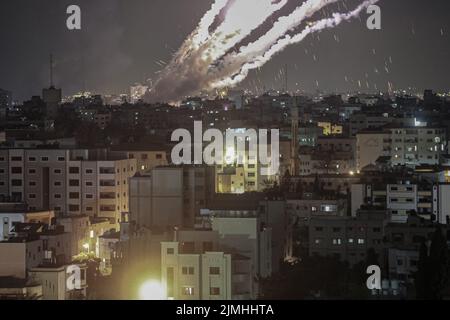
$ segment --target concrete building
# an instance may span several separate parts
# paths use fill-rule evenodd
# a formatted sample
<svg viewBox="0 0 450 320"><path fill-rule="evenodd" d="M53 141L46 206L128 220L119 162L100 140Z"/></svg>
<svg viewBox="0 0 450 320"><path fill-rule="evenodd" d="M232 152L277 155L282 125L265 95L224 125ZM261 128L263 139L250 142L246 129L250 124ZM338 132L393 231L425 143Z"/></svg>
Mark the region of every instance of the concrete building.
<svg viewBox="0 0 450 320"><path fill-rule="evenodd" d="M194 225L195 217L199 215L201 207L205 206L209 181L209 172L206 167L198 166L186 166L182 167L158 167L143 175L137 175L130 180L130 207L131 219L137 222L138 226L156 227L179 226L184 226L189 227Z"/></svg>
<svg viewBox="0 0 450 320"><path fill-rule="evenodd" d="M262 168L268 167L267 165L263 165L260 160L259 155L260 148L267 149L267 158L271 158L270 152L271 148L269 140L264 145L262 142L256 143L256 155L251 155L249 151L250 147L248 142L250 137L245 135L245 129L233 129L236 135L235 145L241 144L245 145L245 150L236 151L238 148L224 145L224 152L223 163L216 165L215 184L215 191L218 193L231 193L238 194L248 192L256 192L264 190L265 186L265 182L271 181L272 182L278 181L280 174L285 174L278 171L267 175L263 174ZM238 164L238 159L241 159L241 164Z"/></svg>
<svg viewBox="0 0 450 320"><path fill-rule="evenodd" d="M390 136L389 132L379 131L366 131L362 130L356 134L356 168L359 172L365 167L369 165L374 165L379 157L386 156L390 156Z"/></svg>
<svg viewBox="0 0 450 320"><path fill-rule="evenodd" d="M447 142L446 131L444 128L424 127L404 127L402 128L390 128L391 138L391 143L390 147L391 153L391 162L392 166L399 165L415 166L424 164L431 165L436 165L440 164L441 158L441 154L447 154Z"/></svg>
<svg viewBox="0 0 450 320"><path fill-rule="evenodd" d="M87 272L87 264L65 265L58 265L44 264L29 270L29 276L33 281L42 284L42 300L68 300L75 299L77 300L86 298L87 289L88 285L86 276ZM72 270L74 267L79 268L80 276L80 286L73 288L67 286L69 278L72 274Z"/></svg>
<svg viewBox="0 0 450 320"><path fill-rule="evenodd" d="M114 146L112 149L113 151L126 154L127 159L136 159L137 165L137 172L144 173L156 167L163 166L167 166L169 163L167 157L167 153L164 146L160 145L149 145L145 144L143 145L130 144L124 145Z"/></svg>
<svg viewBox="0 0 450 320"><path fill-rule="evenodd" d="M219 233L219 245L221 249L226 252L237 253L251 258L252 268L253 275L257 278L265 278L272 275L272 230L270 226L265 223L256 210L227 210L213 209L215 210L204 209L201 216L210 221L210 229ZM256 287L255 292L259 291Z"/></svg>
<svg viewBox="0 0 450 320"><path fill-rule="evenodd" d="M112 118L112 114L109 112L96 112L93 117L93 120L96 125L102 130L104 130L111 122Z"/></svg>
<svg viewBox="0 0 450 320"><path fill-rule="evenodd" d="M250 292L252 275L249 266L249 258L237 255L227 254L223 252L185 253L180 252L178 242L161 242L161 265L162 275L161 280L169 298L180 300L244 300L252 298Z"/></svg>
<svg viewBox="0 0 450 320"><path fill-rule="evenodd" d="M44 259L44 252L43 248L44 244L44 240L38 237L30 238L20 238L16 237L8 240L0 242L0 257L8 257L0 259L0 277L12 277L21 279L25 279L27 275L27 270L40 265Z"/></svg>
<svg viewBox="0 0 450 320"><path fill-rule="evenodd" d="M292 257L293 254L292 249L292 226L289 212L287 206L286 201L282 200L268 200L270 199L259 202L259 216L262 222L265 227L270 227L271 231L271 262L272 268L271 272L274 274L278 273L280 269L281 263Z"/></svg>
<svg viewBox="0 0 450 320"><path fill-rule="evenodd" d="M450 191L450 187L449 183L428 184L409 182L394 184L355 184L351 186L351 197L352 215L354 216L359 208L365 205L371 205L387 209L390 214L392 222L402 223L406 223L410 215L417 215L427 220L439 222L446 225L450 218L450 203L448 197Z"/></svg>
<svg viewBox="0 0 450 320"><path fill-rule="evenodd" d="M352 265L365 260L369 249L374 249L379 257L383 257L383 242L386 211L379 211L371 210L369 211L359 211L356 217L315 217L310 220L309 229L309 254L312 256L316 255L323 256L334 256L343 261L347 261Z"/></svg>
<svg viewBox="0 0 450 320"><path fill-rule="evenodd" d="M309 220L315 217L324 217L331 216L342 217L347 215L347 203L346 199L321 199L317 197L310 197L312 198L292 199L286 199L286 205L287 209L290 215L295 218L296 221L301 224L307 224Z"/></svg>
<svg viewBox="0 0 450 320"><path fill-rule="evenodd" d="M86 214L93 217L108 217L113 224L119 220L121 212L128 211L128 179L135 174L137 168L135 159L126 159L125 155L114 154L114 158L104 149L93 150L72 150L54 149L50 150L38 149L11 149L7 150L0 150L0 196L8 197L15 201L23 201L27 203L29 210L54 210L56 214L75 215Z"/></svg>
<svg viewBox="0 0 450 320"><path fill-rule="evenodd" d="M23 279L11 277L4 277L0 276L0 300L43 300L43 289L41 283L37 281L33 281L29 279Z"/></svg>
<svg viewBox="0 0 450 320"><path fill-rule="evenodd" d="M444 128L424 127L400 127L393 124L378 131L362 131L357 134L357 164L358 170L362 170L366 166L370 164L375 164L376 160L381 157L390 157L390 166L405 165L411 167L423 165L439 165L444 161L443 158L447 153L447 142L446 131Z"/></svg>
<svg viewBox="0 0 450 320"><path fill-rule="evenodd" d="M92 218L86 215L76 215L78 216L62 217L58 218L56 223L61 226L63 226L65 231L69 234L70 238L69 242L70 246L70 256L74 257L82 253L94 253L98 258L98 251L99 237L111 229L112 225L110 224L109 219Z"/></svg>
<svg viewBox="0 0 450 320"><path fill-rule="evenodd" d="M304 176L313 175L334 174L339 175L352 173L356 172L355 161L353 155L348 153L315 152L309 153L304 153L302 150L300 154L299 169L299 175Z"/></svg>
<svg viewBox="0 0 450 320"><path fill-rule="evenodd" d="M7 109L12 106L12 94L11 92L6 90L0 89L0 118L2 118L6 117L7 113Z"/></svg>
<svg viewBox="0 0 450 320"><path fill-rule="evenodd" d="M49 225L51 224L54 217L54 211L29 211L24 203L0 203L0 221L2 222L2 226L0 229L0 241L5 240L11 235L11 231L14 223L45 223Z"/></svg>
<svg viewBox="0 0 450 320"><path fill-rule="evenodd" d="M388 116L387 114L371 114L373 113L367 114L365 111L360 113L355 113L350 116L350 135L354 137L360 132L369 129L377 129L382 127L393 122L393 118Z"/></svg>
<svg viewBox="0 0 450 320"><path fill-rule="evenodd" d="M58 109L60 104L62 100L62 91L63 90L55 88L53 85L48 88L43 89L42 94L42 99L44 102L46 106L46 114L48 118L53 119L57 116Z"/></svg>

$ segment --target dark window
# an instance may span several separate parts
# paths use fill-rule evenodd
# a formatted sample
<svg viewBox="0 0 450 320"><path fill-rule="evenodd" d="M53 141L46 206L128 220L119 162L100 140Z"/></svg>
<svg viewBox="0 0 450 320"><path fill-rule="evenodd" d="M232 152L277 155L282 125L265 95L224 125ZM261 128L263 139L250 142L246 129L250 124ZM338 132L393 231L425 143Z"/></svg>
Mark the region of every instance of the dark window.
<svg viewBox="0 0 450 320"><path fill-rule="evenodd" d="M69 173L72 174L78 174L79 172L79 167L69 167Z"/></svg>
<svg viewBox="0 0 450 320"><path fill-rule="evenodd" d="M79 192L70 192L69 194L69 198L72 199L79 199Z"/></svg>
<svg viewBox="0 0 450 320"><path fill-rule="evenodd" d="M69 211L79 211L79 205L71 205L73 204L69 205Z"/></svg>
<svg viewBox="0 0 450 320"><path fill-rule="evenodd" d="M209 252L213 250L213 243L211 242L203 242L203 252Z"/></svg>
<svg viewBox="0 0 450 320"><path fill-rule="evenodd" d="M114 168L112 167L101 167L100 170L100 174L114 174L115 172Z"/></svg>
<svg viewBox="0 0 450 320"><path fill-rule="evenodd" d="M22 186L22 180L18 179L12 179L11 182L12 186Z"/></svg>
<svg viewBox="0 0 450 320"><path fill-rule="evenodd" d="M11 169L11 173L14 174L21 174L22 172L22 167L12 167Z"/></svg>
<svg viewBox="0 0 450 320"><path fill-rule="evenodd" d="M209 270L209 274L212 275L219 275L220 273L220 268L218 267L210 267Z"/></svg>
<svg viewBox="0 0 450 320"><path fill-rule="evenodd" d="M70 180L69 181L69 186L79 186L79 180L72 179Z"/></svg>
<svg viewBox="0 0 450 320"><path fill-rule="evenodd" d="M216 287L211 287L210 290L210 295L220 295L220 288Z"/></svg>

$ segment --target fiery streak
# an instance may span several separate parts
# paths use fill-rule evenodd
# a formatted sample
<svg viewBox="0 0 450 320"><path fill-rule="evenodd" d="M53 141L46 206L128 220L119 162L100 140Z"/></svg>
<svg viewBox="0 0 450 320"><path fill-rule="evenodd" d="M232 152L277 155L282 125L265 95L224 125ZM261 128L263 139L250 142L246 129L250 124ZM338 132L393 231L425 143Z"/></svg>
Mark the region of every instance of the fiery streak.
<svg viewBox="0 0 450 320"><path fill-rule="evenodd" d="M289 0L216 0L210 9L201 20L197 28L185 41L172 60L161 73L155 85L149 92L146 98L151 101L178 101L187 96L195 94L203 90L208 91L236 85L246 78L250 70L259 68L269 61L278 53L284 50L287 46L301 42L309 35L327 29L336 27L343 22L359 16L362 11L380 0L366 0L353 10L345 13L332 13L331 17L307 23L302 31L293 35L287 34L303 24L308 19L331 3L335 3L342 0L306 0L289 15L279 18L266 33L262 35L255 41L241 47L235 48L240 43L274 14L286 5ZM224 11L223 19L214 30L210 30L216 19Z"/></svg>

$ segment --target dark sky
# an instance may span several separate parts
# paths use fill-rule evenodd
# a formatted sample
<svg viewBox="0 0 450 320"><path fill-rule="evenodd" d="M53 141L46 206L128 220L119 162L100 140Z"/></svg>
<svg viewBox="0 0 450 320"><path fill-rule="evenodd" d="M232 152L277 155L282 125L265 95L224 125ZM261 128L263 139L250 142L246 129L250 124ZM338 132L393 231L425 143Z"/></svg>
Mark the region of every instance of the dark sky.
<svg viewBox="0 0 450 320"><path fill-rule="evenodd" d="M63 89L63 95L72 94L85 88L96 93L113 93L128 92L129 85L147 78L156 78L155 72L161 69L156 60L168 61L171 55L194 28L211 4L210 0L0 0L0 88L13 91L14 99L21 100L40 93L42 87L48 86L48 63L50 51L55 55L55 83ZM388 81L392 83L394 89L413 87L418 89L431 88L441 91L448 91L450 86L450 0L381 0L379 4L382 9L382 31L369 31L365 26L365 19L353 21L311 37L281 53L257 73L252 73L243 86L251 88L282 88L279 73L287 62L289 69L289 89L300 88L310 93L318 89L328 92L354 90L368 91L366 80L372 92L375 88L386 91ZM68 31L66 27L66 7L70 4L79 4L82 10L82 31ZM288 0L300 4L300 0Z"/></svg>

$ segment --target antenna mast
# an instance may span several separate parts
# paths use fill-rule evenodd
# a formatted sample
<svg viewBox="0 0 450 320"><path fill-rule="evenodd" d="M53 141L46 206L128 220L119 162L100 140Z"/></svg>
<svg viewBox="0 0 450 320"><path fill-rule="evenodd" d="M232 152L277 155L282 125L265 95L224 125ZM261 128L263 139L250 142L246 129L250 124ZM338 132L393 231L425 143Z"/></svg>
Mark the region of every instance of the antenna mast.
<svg viewBox="0 0 450 320"><path fill-rule="evenodd" d="M50 87L53 87L54 86L53 79L53 54L50 54Z"/></svg>

